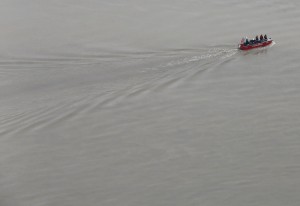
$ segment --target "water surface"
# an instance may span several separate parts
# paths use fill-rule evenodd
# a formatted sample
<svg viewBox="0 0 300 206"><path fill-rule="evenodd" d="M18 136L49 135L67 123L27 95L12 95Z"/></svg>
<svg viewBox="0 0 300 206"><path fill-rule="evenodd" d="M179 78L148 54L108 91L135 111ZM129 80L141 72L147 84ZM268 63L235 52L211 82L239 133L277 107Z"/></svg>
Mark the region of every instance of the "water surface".
<svg viewBox="0 0 300 206"><path fill-rule="evenodd" d="M284 2L278 0L250 1L209 1L179 0L148 1L68 0L38 1L2 0L0 4L0 23L2 30L0 34L0 169L0 205L6 206L75 205L132 206L149 205L174 206L191 205L212 206L219 205L238 206L242 205L261 206L300 205L300 174L300 99L299 44L296 40L300 36L299 19L299 3L295 0ZM252 37L265 32L277 42L272 47L246 52L237 50L237 44L242 36Z"/></svg>

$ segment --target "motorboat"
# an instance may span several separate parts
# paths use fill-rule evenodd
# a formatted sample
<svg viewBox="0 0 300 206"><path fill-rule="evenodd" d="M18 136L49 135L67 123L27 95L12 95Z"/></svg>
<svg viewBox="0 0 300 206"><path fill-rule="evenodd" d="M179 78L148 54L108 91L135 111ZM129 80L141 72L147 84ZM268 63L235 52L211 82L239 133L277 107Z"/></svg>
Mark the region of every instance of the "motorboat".
<svg viewBox="0 0 300 206"><path fill-rule="evenodd" d="M272 44L273 40L270 38L268 39L259 40L257 41L258 40L253 40L249 41L249 43L248 44L244 43L239 44L238 48L241 50L249 50L262 47L265 47L271 44Z"/></svg>

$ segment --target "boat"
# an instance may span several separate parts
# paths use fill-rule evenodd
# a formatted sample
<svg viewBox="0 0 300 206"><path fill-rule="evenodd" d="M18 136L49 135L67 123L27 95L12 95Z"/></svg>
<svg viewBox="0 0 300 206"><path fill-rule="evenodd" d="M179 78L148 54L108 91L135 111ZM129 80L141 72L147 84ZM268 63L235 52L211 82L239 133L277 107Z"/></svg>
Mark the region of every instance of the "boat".
<svg viewBox="0 0 300 206"><path fill-rule="evenodd" d="M273 41L270 37L269 39L260 41L255 41L246 45L244 44L239 44L239 49L242 50L249 50L262 47L265 47L271 44L272 44Z"/></svg>

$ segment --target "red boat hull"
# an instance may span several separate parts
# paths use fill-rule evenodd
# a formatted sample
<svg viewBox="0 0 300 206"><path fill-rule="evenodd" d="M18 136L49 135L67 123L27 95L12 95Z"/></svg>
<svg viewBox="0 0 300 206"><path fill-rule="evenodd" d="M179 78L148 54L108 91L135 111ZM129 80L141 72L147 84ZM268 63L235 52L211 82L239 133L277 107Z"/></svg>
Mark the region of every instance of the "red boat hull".
<svg viewBox="0 0 300 206"><path fill-rule="evenodd" d="M274 41L270 39L268 40L263 42L250 45L246 45L246 46L242 44L239 44L239 49L244 50L248 50L256 48L264 47L269 45Z"/></svg>

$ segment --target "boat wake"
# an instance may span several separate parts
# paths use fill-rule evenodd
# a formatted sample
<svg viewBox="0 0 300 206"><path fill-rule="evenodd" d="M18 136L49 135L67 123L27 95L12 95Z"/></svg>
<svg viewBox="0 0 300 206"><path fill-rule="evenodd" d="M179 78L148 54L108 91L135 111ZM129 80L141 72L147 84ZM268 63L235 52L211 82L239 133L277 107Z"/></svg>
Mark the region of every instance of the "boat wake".
<svg viewBox="0 0 300 206"><path fill-rule="evenodd" d="M165 64L160 65L160 67L168 67L184 65L191 63L195 63L203 61L212 61L212 62L219 59L224 59L229 58L235 55L238 51L238 49L234 48L227 48L216 47L212 48L204 49L198 52L202 54L194 54L196 55L191 54L188 56L183 57L179 57L175 60L173 60ZM178 55L180 56L180 52Z"/></svg>
<svg viewBox="0 0 300 206"><path fill-rule="evenodd" d="M228 46L220 47L216 47L196 49L186 49L155 52L139 52L135 53L129 52L124 52L117 55L82 56L75 61L73 57L61 59L46 58L44 59L25 59L3 60L0 64L5 65L7 69L2 71L7 80L8 76L23 87L19 88L12 88L11 94L27 94L18 96L25 99L17 106L23 108L26 104L26 109L19 111L15 109L5 110L7 113L0 118L2 125L0 129L0 134L7 136L21 135L23 133L32 133L39 130L46 129L50 129L66 122L75 121L81 117L99 110L113 108L121 104L142 99L152 94L174 92L174 88L184 88L197 82L202 78L206 71L217 67L217 65L227 63L239 50ZM30 81L30 76L33 72L42 80L34 82ZM105 79L117 78L112 75L119 75L125 78L120 78L117 84ZM14 101L13 97L18 95L11 95L6 98L7 102ZM28 96L35 100L35 107L32 103ZM96 68L105 68L110 65L109 69L105 69L101 70ZM43 65L48 69L39 69ZM58 89L60 85L64 85L63 89ZM59 97L72 96L65 99ZM113 66L122 70L112 69ZM60 71L60 76L57 76L57 71ZM121 72L126 71L127 76ZM129 79L128 74L132 74ZM47 100L47 104L43 103Z"/></svg>

